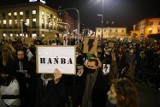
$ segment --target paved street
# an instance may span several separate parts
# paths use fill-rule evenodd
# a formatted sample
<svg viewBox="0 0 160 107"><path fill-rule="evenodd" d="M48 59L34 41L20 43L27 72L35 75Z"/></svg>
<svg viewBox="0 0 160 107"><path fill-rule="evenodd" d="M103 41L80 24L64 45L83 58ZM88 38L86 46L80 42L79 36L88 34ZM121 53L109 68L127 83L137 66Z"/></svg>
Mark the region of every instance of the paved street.
<svg viewBox="0 0 160 107"><path fill-rule="evenodd" d="M146 85L137 84L139 99L139 107L160 107L160 90L159 92L157 88L152 88L155 86L151 86L144 84Z"/></svg>

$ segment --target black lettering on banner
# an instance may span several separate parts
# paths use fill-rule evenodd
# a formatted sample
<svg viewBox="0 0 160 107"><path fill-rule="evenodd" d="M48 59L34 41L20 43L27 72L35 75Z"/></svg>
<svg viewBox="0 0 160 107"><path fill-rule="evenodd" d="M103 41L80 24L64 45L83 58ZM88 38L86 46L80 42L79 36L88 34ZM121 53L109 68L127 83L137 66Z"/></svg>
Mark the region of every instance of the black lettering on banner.
<svg viewBox="0 0 160 107"><path fill-rule="evenodd" d="M58 64L58 59L59 59L57 55L55 59L54 57L54 64Z"/></svg>
<svg viewBox="0 0 160 107"><path fill-rule="evenodd" d="M48 63L46 64L52 64L52 61L50 57L48 60Z"/></svg>
<svg viewBox="0 0 160 107"><path fill-rule="evenodd" d="M72 59L70 57L67 64L73 64Z"/></svg>
<svg viewBox="0 0 160 107"><path fill-rule="evenodd" d="M66 63L66 59L65 58L61 58L61 64L65 64Z"/></svg>
<svg viewBox="0 0 160 107"><path fill-rule="evenodd" d="M57 58L40 58L40 64L69 64L73 64L72 58L58 58L58 56L55 57ZM46 62L47 62L48 63L46 63Z"/></svg>
<svg viewBox="0 0 160 107"><path fill-rule="evenodd" d="M40 58L40 63L43 64L44 63L45 65L45 58Z"/></svg>

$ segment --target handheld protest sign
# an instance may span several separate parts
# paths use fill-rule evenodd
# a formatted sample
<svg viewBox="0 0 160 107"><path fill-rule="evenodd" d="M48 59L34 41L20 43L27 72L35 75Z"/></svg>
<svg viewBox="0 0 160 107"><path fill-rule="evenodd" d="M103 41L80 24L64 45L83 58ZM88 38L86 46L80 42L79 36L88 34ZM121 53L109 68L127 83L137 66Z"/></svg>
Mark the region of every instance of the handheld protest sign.
<svg viewBox="0 0 160 107"><path fill-rule="evenodd" d="M31 45L35 44L33 42L33 38L25 38L24 41L25 44L33 44Z"/></svg>
<svg viewBox="0 0 160 107"><path fill-rule="evenodd" d="M37 46L36 49L36 67L37 73L54 73L52 72L56 69L59 69L62 74L75 74L76 70L76 59L75 55L76 51L76 47L74 46Z"/></svg>
<svg viewBox="0 0 160 107"><path fill-rule="evenodd" d="M106 75L110 72L110 64L103 64L103 68L102 71L103 69L103 74Z"/></svg>
<svg viewBox="0 0 160 107"><path fill-rule="evenodd" d="M113 48L114 46L114 42L109 42L108 45L108 47Z"/></svg>
<svg viewBox="0 0 160 107"><path fill-rule="evenodd" d="M84 44L83 53L87 53L94 54L96 51L97 53L97 50L98 38L90 37L85 37L84 40Z"/></svg>

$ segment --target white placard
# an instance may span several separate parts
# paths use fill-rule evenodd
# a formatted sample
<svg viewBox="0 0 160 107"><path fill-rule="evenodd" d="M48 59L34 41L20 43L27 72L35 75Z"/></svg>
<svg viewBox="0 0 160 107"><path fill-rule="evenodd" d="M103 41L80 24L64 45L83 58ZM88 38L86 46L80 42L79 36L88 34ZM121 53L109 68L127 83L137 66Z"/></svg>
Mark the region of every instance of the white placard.
<svg viewBox="0 0 160 107"><path fill-rule="evenodd" d="M105 75L109 73L110 71L110 64L103 64L103 74Z"/></svg>
<svg viewBox="0 0 160 107"><path fill-rule="evenodd" d="M37 64L36 63L37 69L37 73L53 73L53 72L56 68L59 69L62 74L75 74L76 68L76 62L75 53L76 47L74 46L37 46L36 49L36 56L37 54L36 58Z"/></svg>

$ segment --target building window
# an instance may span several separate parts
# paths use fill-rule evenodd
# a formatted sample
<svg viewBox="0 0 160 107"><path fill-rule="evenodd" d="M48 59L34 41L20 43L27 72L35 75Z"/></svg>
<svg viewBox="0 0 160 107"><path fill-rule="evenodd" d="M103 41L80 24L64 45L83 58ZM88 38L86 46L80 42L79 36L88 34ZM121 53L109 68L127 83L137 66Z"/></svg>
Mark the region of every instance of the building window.
<svg viewBox="0 0 160 107"><path fill-rule="evenodd" d="M152 28L147 29L149 30L149 33L152 33Z"/></svg>
<svg viewBox="0 0 160 107"><path fill-rule="evenodd" d="M125 30L121 30L122 34L124 31Z"/></svg>
<svg viewBox="0 0 160 107"><path fill-rule="evenodd" d="M42 15L44 15L44 11L42 11Z"/></svg>
<svg viewBox="0 0 160 107"><path fill-rule="evenodd" d="M109 31L112 32L111 28Z"/></svg>
<svg viewBox="0 0 160 107"><path fill-rule="evenodd" d="M45 28L44 19L43 17L42 20L42 28Z"/></svg>
<svg viewBox="0 0 160 107"><path fill-rule="evenodd" d="M11 16L11 13L8 13L8 16Z"/></svg>
<svg viewBox="0 0 160 107"><path fill-rule="evenodd" d="M17 16L17 12L14 12L14 16Z"/></svg>
<svg viewBox="0 0 160 107"><path fill-rule="evenodd" d="M9 20L9 25L12 25L12 20Z"/></svg>
<svg viewBox="0 0 160 107"><path fill-rule="evenodd" d="M32 10L32 14L36 14L36 10Z"/></svg>
<svg viewBox="0 0 160 107"><path fill-rule="evenodd" d="M26 19L26 23L28 27L29 25L29 19Z"/></svg>
<svg viewBox="0 0 160 107"><path fill-rule="evenodd" d="M153 21L151 21L150 20L149 25L153 25Z"/></svg>
<svg viewBox="0 0 160 107"><path fill-rule="evenodd" d="M17 12L14 12L14 19L17 19Z"/></svg>
<svg viewBox="0 0 160 107"><path fill-rule="evenodd" d="M25 11L26 17L27 18L29 18L29 10L27 10Z"/></svg>
<svg viewBox="0 0 160 107"><path fill-rule="evenodd" d="M6 20L3 20L3 28L6 28Z"/></svg>
<svg viewBox="0 0 160 107"><path fill-rule="evenodd" d="M32 27L35 28L36 28L36 18L33 18L32 21Z"/></svg>
<svg viewBox="0 0 160 107"><path fill-rule="evenodd" d="M36 18L31 19L34 21L32 22L36 22Z"/></svg>
<svg viewBox="0 0 160 107"><path fill-rule="evenodd" d="M4 11L2 14L2 18L5 19L6 19L6 15Z"/></svg>
<svg viewBox="0 0 160 107"><path fill-rule="evenodd" d="M17 25L18 21L16 20L14 20L14 27L17 28Z"/></svg>
<svg viewBox="0 0 160 107"><path fill-rule="evenodd" d="M3 24L5 25L6 24L6 20L3 20Z"/></svg>
<svg viewBox="0 0 160 107"><path fill-rule="evenodd" d="M98 32L100 32L100 29L98 29Z"/></svg>
<svg viewBox="0 0 160 107"><path fill-rule="evenodd" d="M149 33L152 33L152 30L149 30Z"/></svg>
<svg viewBox="0 0 160 107"><path fill-rule="evenodd" d="M22 10L20 13L21 17L23 14Z"/></svg>

